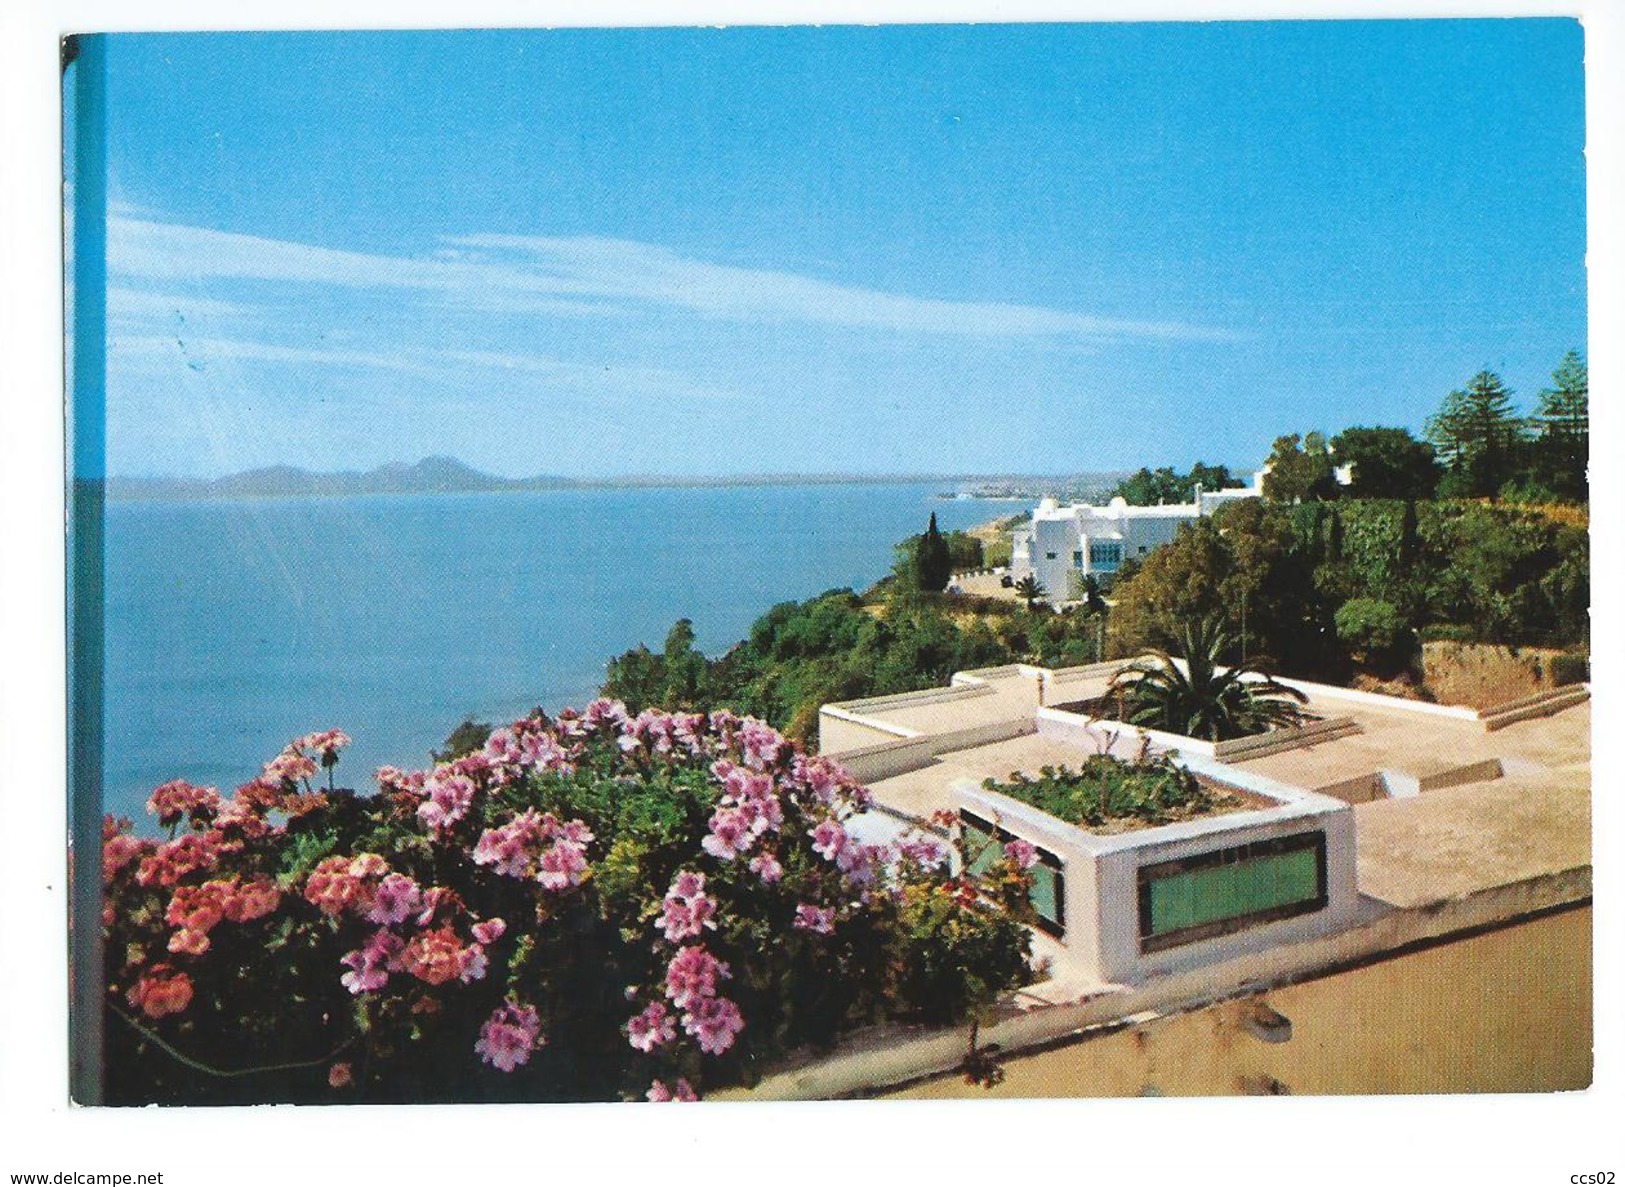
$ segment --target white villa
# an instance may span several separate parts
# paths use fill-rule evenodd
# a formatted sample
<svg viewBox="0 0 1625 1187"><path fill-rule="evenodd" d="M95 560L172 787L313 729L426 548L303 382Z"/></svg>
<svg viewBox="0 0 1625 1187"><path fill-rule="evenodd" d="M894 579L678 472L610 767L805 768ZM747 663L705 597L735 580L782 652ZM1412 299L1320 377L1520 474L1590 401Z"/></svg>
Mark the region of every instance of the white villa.
<svg viewBox="0 0 1625 1187"><path fill-rule="evenodd" d="M1260 496L1262 472L1257 473L1251 486L1210 492L1195 486L1190 503L1134 507L1118 496L1104 506L1085 504L1058 505L1054 499L1046 498L1033 510L1031 522L1013 531L1010 573L1017 580L1032 574L1055 601L1074 600L1079 596L1078 583L1090 575L1107 584L1126 558L1144 556L1154 547L1172 540L1179 525L1208 514L1231 501Z"/></svg>
<svg viewBox="0 0 1625 1187"><path fill-rule="evenodd" d="M1058 505L1055 499L1044 498L1033 511L1031 522L1013 531L1010 575L1017 581L1031 574L1042 584L1052 602L1074 601L1081 597L1081 581L1091 575L1106 586L1126 558L1143 558L1152 548L1172 540L1179 525L1209 514L1232 501L1260 497L1267 468L1254 472L1250 486L1206 492L1199 484L1192 489L1192 502L1151 506L1132 506L1118 496L1104 506L1085 504ZM1352 481L1352 467L1340 466L1333 471L1337 481L1345 486Z"/></svg>

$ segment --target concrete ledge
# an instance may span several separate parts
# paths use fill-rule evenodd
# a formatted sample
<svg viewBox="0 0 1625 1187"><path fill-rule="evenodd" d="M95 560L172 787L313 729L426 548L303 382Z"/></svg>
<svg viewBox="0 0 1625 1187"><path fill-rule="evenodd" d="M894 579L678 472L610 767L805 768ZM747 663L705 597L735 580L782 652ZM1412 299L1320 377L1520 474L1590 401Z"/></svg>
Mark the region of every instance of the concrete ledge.
<svg viewBox="0 0 1625 1187"><path fill-rule="evenodd" d="M1340 933L1162 977L1138 987L1039 984L1013 994L979 1036L983 1045L998 1045L1001 1056L1013 1056L1088 1040L1132 1024L1327 975L1440 942L1515 923L1535 915L1590 901L1592 868L1588 865L1481 890L1463 897L1409 909L1387 909L1368 900L1357 923ZM782 1068L752 1088L722 1091L710 1099L792 1100L872 1097L941 1075L956 1074L966 1050L966 1030L887 1026L854 1035L830 1056Z"/></svg>
<svg viewBox="0 0 1625 1187"><path fill-rule="evenodd" d="M1214 757L1223 760L1244 761L1291 749L1309 746L1363 731L1359 723L1352 718L1338 717L1225 741L1214 744Z"/></svg>
<svg viewBox="0 0 1625 1187"><path fill-rule="evenodd" d="M868 698L823 706L824 710L837 709L855 715L928 705L990 695L997 691L983 683L977 683L950 686Z"/></svg>
<svg viewBox="0 0 1625 1187"><path fill-rule="evenodd" d="M1033 734L1037 728L1030 718L1023 717L984 724L942 734L920 735L834 753L828 755L860 783L868 784L928 766L939 756L964 749Z"/></svg>
<svg viewBox="0 0 1625 1187"><path fill-rule="evenodd" d="M1504 773L1500 758L1490 758L1478 762L1454 766L1419 774L1417 778L1419 792L1426 792L1500 778Z"/></svg>
<svg viewBox="0 0 1625 1187"><path fill-rule="evenodd" d="M1552 715L1562 710L1587 701L1590 697L1589 689L1583 685L1571 685L1512 701L1480 712L1486 730L1495 731L1518 722Z"/></svg>
<svg viewBox="0 0 1625 1187"><path fill-rule="evenodd" d="M950 686L973 685L984 685L992 680L1008 678L1022 674L1022 665L1013 663L1006 665L981 669L968 670L954 673L950 679Z"/></svg>

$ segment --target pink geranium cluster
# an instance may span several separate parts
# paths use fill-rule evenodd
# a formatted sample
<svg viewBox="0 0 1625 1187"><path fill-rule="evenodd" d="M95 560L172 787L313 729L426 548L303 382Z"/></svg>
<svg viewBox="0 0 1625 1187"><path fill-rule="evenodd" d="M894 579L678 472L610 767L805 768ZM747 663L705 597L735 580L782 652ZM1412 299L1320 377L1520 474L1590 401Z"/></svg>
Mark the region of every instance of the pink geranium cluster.
<svg viewBox="0 0 1625 1187"><path fill-rule="evenodd" d="M559 891L581 884L589 868L585 848L595 837L581 820L560 822L554 816L527 809L502 826L484 830L472 851L474 864L492 866L497 873L516 878L533 878L549 891Z"/></svg>
<svg viewBox="0 0 1625 1187"><path fill-rule="evenodd" d="M693 1102L699 1099L697 1094L686 1079L678 1078L673 1086L669 1087L659 1079L653 1081L646 1094L646 1101L657 1103L678 1102Z"/></svg>
<svg viewBox="0 0 1625 1187"><path fill-rule="evenodd" d="M778 831L783 825L783 806L776 791L774 779L770 775L754 773L726 759L719 759L711 765L711 773L724 790L710 819L708 835L701 841L706 852L723 860L729 860L748 852L765 833Z"/></svg>
<svg viewBox="0 0 1625 1187"><path fill-rule="evenodd" d="M544 1044L538 1013L534 1007L509 1000L498 1007L482 1025L475 1049L483 1061L504 1072L511 1072L528 1061L532 1052Z"/></svg>
<svg viewBox="0 0 1625 1187"><path fill-rule="evenodd" d="M197 885L176 887L165 912L165 922L176 929L169 939L167 946L170 952L199 955L210 946L209 933L221 920L242 924L269 915L280 904L281 892L269 878L259 876L244 882L235 877L213 880Z"/></svg>
<svg viewBox="0 0 1625 1187"><path fill-rule="evenodd" d="M168 964L160 963L149 967L127 994L127 1000L132 1008L139 1009L150 1018L155 1019L184 1011L193 999L193 987L190 977L184 972L176 970Z"/></svg>
<svg viewBox="0 0 1625 1187"><path fill-rule="evenodd" d="M684 1031L695 1038L702 1051L716 1056L726 1052L744 1027L744 1021L735 1003L717 995L718 980L730 977L729 967L700 946L690 945L679 950L668 965L666 977L666 994L675 1007L683 1011L681 1022Z"/></svg>
<svg viewBox="0 0 1625 1187"><path fill-rule="evenodd" d="M171 841L159 845L142 859L137 869L136 880L142 886L167 888L175 886L181 879L194 872L212 870L217 863L225 846L222 836L215 830L206 832L185 833Z"/></svg>
<svg viewBox="0 0 1625 1187"><path fill-rule="evenodd" d="M1003 852L1007 860L1018 869L1024 871L1030 869L1037 863L1037 850L1031 843L1020 839L1014 839L1005 843L1003 847Z"/></svg>
<svg viewBox="0 0 1625 1187"><path fill-rule="evenodd" d="M705 878L701 874L685 871L677 875L663 901L661 914L655 922L669 942L700 936L702 929L715 929L716 900L704 893Z"/></svg>
<svg viewBox="0 0 1625 1187"><path fill-rule="evenodd" d="M362 853L350 857L334 856L323 859L308 876L303 897L329 917L337 917L347 912L364 913L371 908L378 883L389 870L387 862L378 854Z"/></svg>
<svg viewBox="0 0 1625 1187"><path fill-rule="evenodd" d="M676 1020L662 1001L653 1001L642 1011L631 1018L627 1025L629 1043L633 1048L647 1053L676 1039Z"/></svg>
<svg viewBox="0 0 1625 1187"><path fill-rule="evenodd" d="M155 788L147 802L147 811L157 816L160 825L169 826L188 816L199 822L213 817L220 807L221 798L213 787L196 787L185 781L177 779Z"/></svg>
<svg viewBox="0 0 1625 1187"><path fill-rule="evenodd" d="M466 816L472 805L477 787L470 776L442 766L431 773L424 785L425 799L417 810L418 818L431 829L442 830L448 828Z"/></svg>

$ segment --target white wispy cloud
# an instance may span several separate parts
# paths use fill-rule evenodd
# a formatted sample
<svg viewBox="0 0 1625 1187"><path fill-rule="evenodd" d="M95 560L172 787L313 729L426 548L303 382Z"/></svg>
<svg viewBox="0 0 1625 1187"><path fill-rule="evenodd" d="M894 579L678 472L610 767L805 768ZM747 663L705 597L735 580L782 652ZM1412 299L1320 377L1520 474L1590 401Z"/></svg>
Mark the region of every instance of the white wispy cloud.
<svg viewBox="0 0 1625 1187"><path fill-rule="evenodd" d="M1223 329L1171 321L1115 318L1021 303L952 301L887 292L778 270L735 267L689 258L661 246L614 239L479 235L448 238L428 256L400 256L346 251L295 242L116 215L109 219L108 249L111 274L151 282L266 281L412 292L455 307L578 316L625 313L628 309L682 311L710 319L754 323L792 323L964 337L1223 341L1236 336Z"/></svg>
<svg viewBox="0 0 1625 1187"><path fill-rule="evenodd" d="M172 371L179 365L198 373L247 361L308 366L394 371L440 382L455 388L474 371L524 374L545 380L549 387L560 386L598 393L644 397L659 396L669 400L730 400L739 398L738 392L695 380L680 372L643 365L587 364L522 353L478 350L415 348L384 352L329 345L294 346L239 339L132 333L110 336L109 348L115 360L127 368Z"/></svg>

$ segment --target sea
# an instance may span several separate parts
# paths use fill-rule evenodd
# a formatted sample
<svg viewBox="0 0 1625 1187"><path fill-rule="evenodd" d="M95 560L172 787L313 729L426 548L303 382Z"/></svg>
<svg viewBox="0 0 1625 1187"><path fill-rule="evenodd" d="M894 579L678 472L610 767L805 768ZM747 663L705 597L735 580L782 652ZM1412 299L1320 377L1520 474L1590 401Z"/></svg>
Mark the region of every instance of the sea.
<svg viewBox="0 0 1625 1187"><path fill-rule="evenodd" d="M315 729L341 728L354 739L338 768L339 784L368 789L377 766L417 767L465 719L505 723L540 705L551 712L596 696L608 659L642 643L658 651L675 619L692 619L698 648L716 656L745 636L752 622L774 604L844 587L862 591L888 572L895 542L923 530L933 511L944 532L1016 513L1023 505L1005 500L939 497L938 485L856 483L184 501L114 501L107 506L104 807L140 822L150 789L175 777L228 791L251 778L291 738Z"/></svg>

